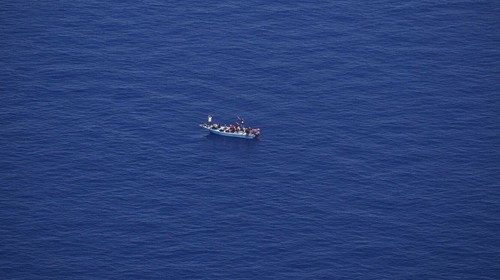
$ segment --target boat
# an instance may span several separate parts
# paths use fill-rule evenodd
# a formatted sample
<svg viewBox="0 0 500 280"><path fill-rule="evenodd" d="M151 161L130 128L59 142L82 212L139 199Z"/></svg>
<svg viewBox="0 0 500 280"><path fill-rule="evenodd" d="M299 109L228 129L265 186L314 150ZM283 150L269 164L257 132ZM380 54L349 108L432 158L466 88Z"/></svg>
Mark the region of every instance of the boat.
<svg viewBox="0 0 500 280"><path fill-rule="evenodd" d="M260 129L258 128L245 127L244 122L242 118L238 117L238 121L232 125L222 125L212 122L212 117L210 114L208 117L208 122L198 125L201 127L208 130L210 133L223 136L230 137L242 138L247 139L256 139L260 137Z"/></svg>

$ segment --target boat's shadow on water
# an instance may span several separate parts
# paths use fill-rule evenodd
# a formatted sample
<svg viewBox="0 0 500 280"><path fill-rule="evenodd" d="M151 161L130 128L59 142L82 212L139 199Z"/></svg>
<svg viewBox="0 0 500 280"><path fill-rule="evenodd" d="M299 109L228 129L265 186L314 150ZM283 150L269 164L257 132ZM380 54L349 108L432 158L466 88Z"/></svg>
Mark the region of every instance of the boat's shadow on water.
<svg viewBox="0 0 500 280"><path fill-rule="evenodd" d="M255 147L259 142L261 140L253 139L247 139L231 137L228 137L217 135L211 133L204 137L208 140L209 144L210 143L217 147L221 147L225 149L251 149Z"/></svg>

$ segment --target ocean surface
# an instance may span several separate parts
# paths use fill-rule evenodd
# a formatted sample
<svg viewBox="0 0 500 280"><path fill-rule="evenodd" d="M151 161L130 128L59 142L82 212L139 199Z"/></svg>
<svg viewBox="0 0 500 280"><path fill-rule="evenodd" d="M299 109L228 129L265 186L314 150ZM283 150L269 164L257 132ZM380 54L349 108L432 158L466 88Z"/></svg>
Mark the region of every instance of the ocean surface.
<svg viewBox="0 0 500 280"><path fill-rule="evenodd" d="M500 5L495 1L235 1L115 1L1 1L0 10L0 279L499 279L500 271ZM239 114L248 124L262 129L262 138L257 141L211 136L198 126L210 113L218 123L233 123Z"/></svg>

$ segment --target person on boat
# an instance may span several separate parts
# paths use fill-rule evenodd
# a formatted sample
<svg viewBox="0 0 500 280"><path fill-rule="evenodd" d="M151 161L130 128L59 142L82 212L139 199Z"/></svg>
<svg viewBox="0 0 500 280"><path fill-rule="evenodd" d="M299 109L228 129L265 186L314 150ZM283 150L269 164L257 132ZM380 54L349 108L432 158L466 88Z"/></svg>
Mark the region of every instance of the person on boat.
<svg viewBox="0 0 500 280"><path fill-rule="evenodd" d="M208 115L208 123L209 125L212 124L212 115Z"/></svg>

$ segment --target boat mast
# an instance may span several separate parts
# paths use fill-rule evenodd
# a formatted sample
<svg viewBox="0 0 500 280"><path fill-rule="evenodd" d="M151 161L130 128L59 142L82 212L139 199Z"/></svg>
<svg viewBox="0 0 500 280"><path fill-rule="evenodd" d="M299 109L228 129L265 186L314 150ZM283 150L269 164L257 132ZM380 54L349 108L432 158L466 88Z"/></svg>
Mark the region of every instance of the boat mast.
<svg viewBox="0 0 500 280"><path fill-rule="evenodd" d="M244 122L243 118L242 118L239 116L237 116L237 118L239 122L239 124L240 124L243 129L244 127Z"/></svg>

